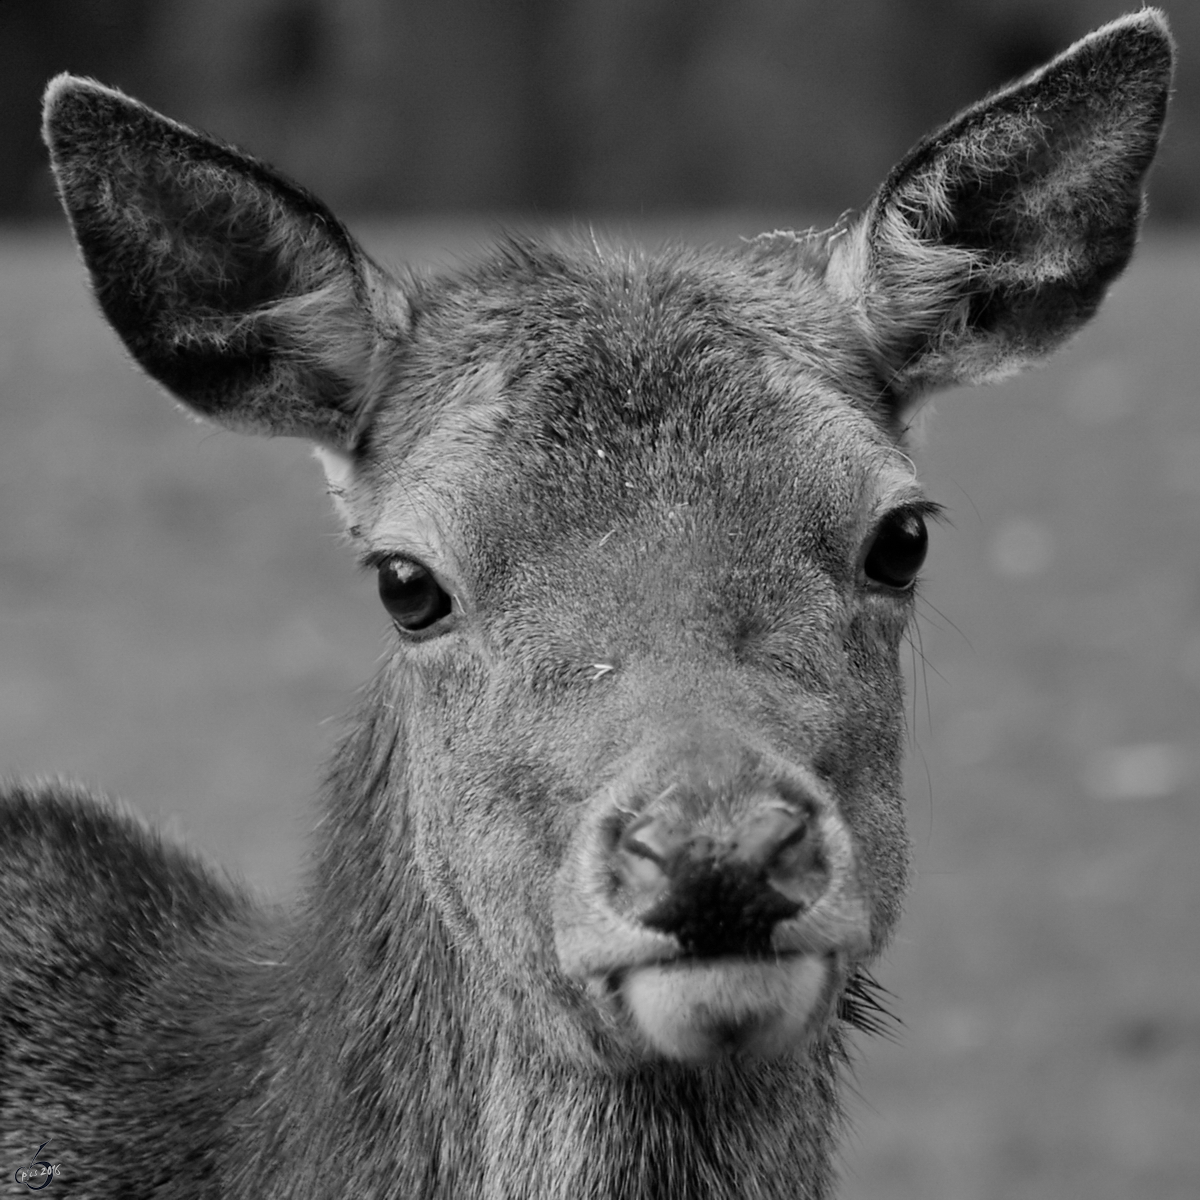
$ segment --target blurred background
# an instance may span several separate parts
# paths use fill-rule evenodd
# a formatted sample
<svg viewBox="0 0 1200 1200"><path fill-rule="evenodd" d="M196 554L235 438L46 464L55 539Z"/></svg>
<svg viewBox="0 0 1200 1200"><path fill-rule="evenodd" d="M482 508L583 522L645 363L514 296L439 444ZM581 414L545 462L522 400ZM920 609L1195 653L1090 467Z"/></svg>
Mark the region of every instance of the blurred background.
<svg viewBox="0 0 1200 1200"><path fill-rule="evenodd" d="M597 224L652 243L676 234L717 243L779 225L820 224L865 201L894 161L928 128L1123 10L1122 0L671 0L4 0L0 5L0 671L0 765L19 774L65 773L106 787L276 897L295 890L322 762L389 635L369 577L355 573L304 445L242 438L185 421L131 366L93 309L53 196L37 133L40 90L57 70L86 73L264 156L332 202L381 261L427 268L455 262L504 226ZM1164 3L1182 50L1171 125L1151 182L1151 219L1139 255L1095 323L1047 368L1001 386L942 396L915 456L952 523L937 528L910 658L910 801L916 872L908 916L878 974L896 996L897 1039L863 1044L845 1153L844 1200L1196 1200L1200 1186L1200 424L1196 382L1200 327L1200 3Z"/></svg>
<svg viewBox="0 0 1200 1200"><path fill-rule="evenodd" d="M184 120L246 146L299 178L343 211L370 212L648 212L740 207L834 212L862 203L902 148L986 91L1043 62L1079 35L1135 5L1129 0L875 0L822 3L811 0L203 0L4 0L0 14L0 215L48 214L54 206L37 135L37 99L47 77L63 69L92 75ZM1183 48L1171 137L1156 173L1154 212L1163 219L1188 220L1200 213L1200 6L1190 0L1164 3Z"/></svg>

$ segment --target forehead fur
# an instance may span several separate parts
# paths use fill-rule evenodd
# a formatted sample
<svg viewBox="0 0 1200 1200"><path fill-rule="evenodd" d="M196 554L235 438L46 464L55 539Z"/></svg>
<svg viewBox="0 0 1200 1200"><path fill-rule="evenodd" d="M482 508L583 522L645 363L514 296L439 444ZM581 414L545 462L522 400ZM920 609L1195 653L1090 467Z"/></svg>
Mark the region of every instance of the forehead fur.
<svg viewBox="0 0 1200 1200"><path fill-rule="evenodd" d="M891 476L909 478L883 409L869 403L881 388L850 317L825 293L822 247L794 237L765 248L761 241L730 253L604 251L594 243L541 245L510 238L481 263L454 277L416 282L408 291L412 325L395 349L387 386L359 448L358 462L373 525L389 518L409 527L426 512L461 508L485 491L493 514L499 492L511 493L501 523L527 556L549 510L562 515L553 525L584 531L651 505L722 504L743 514L785 508L815 528L845 525L847 499L864 491L864 473L881 477L876 491L887 490Z"/></svg>
<svg viewBox="0 0 1200 1200"><path fill-rule="evenodd" d="M453 390L461 373L486 363L499 363L510 385L530 384L566 420L583 406L592 420L658 420L674 407L664 382L680 376L713 378L756 369L785 374L801 371L868 405L881 388L851 314L823 285L826 239L791 236L755 240L739 250L695 252L679 247L653 254L627 248L605 249L594 241L539 243L510 236L485 260L455 276L417 282L408 294L412 323L403 354L406 391L436 389L442 396ZM719 419L748 399L730 388L704 398L717 404ZM618 418L610 401L622 389L626 395ZM676 393L676 401L699 412L700 404ZM392 408L401 424L411 425L411 413Z"/></svg>

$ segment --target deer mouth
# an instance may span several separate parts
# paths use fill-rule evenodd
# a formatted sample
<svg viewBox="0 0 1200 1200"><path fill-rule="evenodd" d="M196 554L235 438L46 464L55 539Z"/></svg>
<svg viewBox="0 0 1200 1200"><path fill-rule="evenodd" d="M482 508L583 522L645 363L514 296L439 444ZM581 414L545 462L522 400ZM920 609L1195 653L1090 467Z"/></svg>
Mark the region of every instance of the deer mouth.
<svg viewBox="0 0 1200 1200"><path fill-rule="evenodd" d="M685 956L634 966L608 979L609 996L653 1053L678 1061L700 1063L732 1058L775 1058L799 1049L830 1012L836 985L843 975L836 954L792 953L769 958L736 956L706 957Z"/></svg>
<svg viewBox="0 0 1200 1200"><path fill-rule="evenodd" d="M640 1054L688 1063L754 1058L776 1058L801 1051L829 1022L838 997L855 964L871 956L870 921L864 899L848 886L832 887L814 902L762 922L756 920L762 889L745 891L727 877L713 894L720 902L682 906L686 920L668 911L671 892L641 910L619 911L605 892L598 896L583 889L561 893L575 901L563 903L556 920L556 948L562 972L584 985L596 1007L631 1037ZM688 897L708 899L693 887Z"/></svg>

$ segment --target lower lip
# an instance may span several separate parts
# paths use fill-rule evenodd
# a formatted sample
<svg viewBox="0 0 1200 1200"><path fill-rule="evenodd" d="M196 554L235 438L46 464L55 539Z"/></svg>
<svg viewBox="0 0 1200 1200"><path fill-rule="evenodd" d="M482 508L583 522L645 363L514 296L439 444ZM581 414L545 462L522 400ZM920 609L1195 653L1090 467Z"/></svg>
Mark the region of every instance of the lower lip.
<svg viewBox="0 0 1200 1200"><path fill-rule="evenodd" d="M818 1012L823 1009L832 968L827 956L794 955L775 960L728 958L706 960L682 959L645 965L628 971L617 987L630 1018L652 1048L664 1057L687 1062L703 1062L738 1056L771 1058L790 1053L804 1044Z"/></svg>

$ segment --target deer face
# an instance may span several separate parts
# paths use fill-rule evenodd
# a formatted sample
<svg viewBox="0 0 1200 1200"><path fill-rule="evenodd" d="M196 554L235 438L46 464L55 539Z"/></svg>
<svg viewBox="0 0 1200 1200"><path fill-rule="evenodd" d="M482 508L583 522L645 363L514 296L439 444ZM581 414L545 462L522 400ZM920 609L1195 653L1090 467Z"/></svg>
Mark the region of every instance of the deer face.
<svg viewBox="0 0 1200 1200"><path fill-rule="evenodd" d="M869 374L869 360L847 317L840 334L817 287L759 279L738 259L712 264L526 250L524 258L416 302L404 346L385 375L399 381L377 407L354 455L327 461L355 543L378 575L396 630L388 687L406 735L406 798L422 866L460 939L526 986L560 976L587 992L589 1016L626 1049L687 1059L792 1050L824 1016L852 964L879 948L895 918L904 881L905 837L899 785L902 732L898 646L911 611L928 505L880 418L851 396ZM427 432L412 437L411 412L431 413Z"/></svg>

